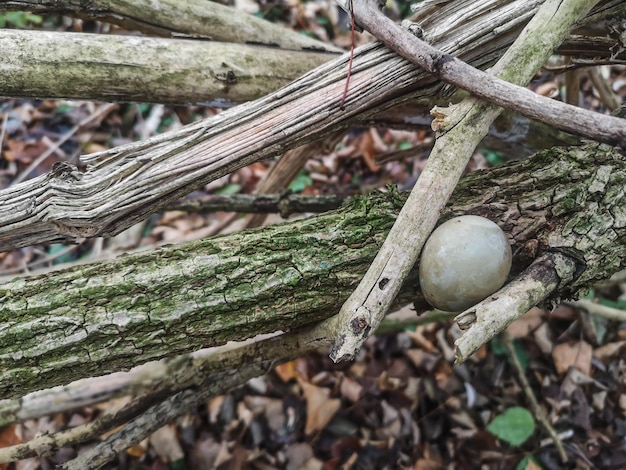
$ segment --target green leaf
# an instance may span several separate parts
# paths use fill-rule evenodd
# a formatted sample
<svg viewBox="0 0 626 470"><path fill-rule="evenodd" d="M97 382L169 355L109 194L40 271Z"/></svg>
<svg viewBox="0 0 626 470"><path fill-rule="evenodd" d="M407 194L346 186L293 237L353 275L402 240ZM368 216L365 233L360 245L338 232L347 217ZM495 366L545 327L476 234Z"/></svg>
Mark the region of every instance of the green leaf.
<svg viewBox="0 0 626 470"><path fill-rule="evenodd" d="M25 27L27 23L26 16L24 12L7 12L5 16L7 22L12 24L20 28Z"/></svg>
<svg viewBox="0 0 626 470"><path fill-rule="evenodd" d="M27 13L26 16L27 21L28 21L34 24L39 24L42 22L43 18L39 15L34 14L30 13Z"/></svg>
<svg viewBox="0 0 626 470"><path fill-rule="evenodd" d="M502 414L496 417L487 427L488 431L501 440L506 442L513 446L519 446L525 442L533 433L535 429L535 422L533 417L529 411L521 407L513 407L508 409Z"/></svg>
<svg viewBox="0 0 626 470"><path fill-rule="evenodd" d="M513 347L516 356L524 372L527 368L529 360L529 356L527 351L522 342L516 339L517 340L513 340ZM491 343L492 349L495 355L500 356L505 356L510 360L509 352L498 338L495 338Z"/></svg>
<svg viewBox="0 0 626 470"><path fill-rule="evenodd" d="M214 191L214 193L218 195L229 196L236 194L241 190L241 185L239 184L233 183L229 183L224 186Z"/></svg>
<svg viewBox="0 0 626 470"><path fill-rule="evenodd" d="M301 171L291 183L289 186L289 188L292 192L297 193L302 191L311 185L313 181L309 175L305 171Z"/></svg>
<svg viewBox="0 0 626 470"><path fill-rule="evenodd" d="M516 466L516 470L526 470L531 462L534 464L534 468L543 468L542 466L532 454L524 456L521 460L520 460Z"/></svg>
<svg viewBox="0 0 626 470"><path fill-rule="evenodd" d="M401 141L398 145L398 150L407 150L413 147L413 145L411 142L407 141Z"/></svg>
<svg viewBox="0 0 626 470"><path fill-rule="evenodd" d="M487 149L482 151L490 166L496 166L504 164L506 161L506 156L499 152Z"/></svg>
<svg viewBox="0 0 626 470"><path fill-rule="evenodd" d="M71 107L69 104L65 103L62 103L57 106L56 111L57 114L64 114L70 111Z"/></svg>

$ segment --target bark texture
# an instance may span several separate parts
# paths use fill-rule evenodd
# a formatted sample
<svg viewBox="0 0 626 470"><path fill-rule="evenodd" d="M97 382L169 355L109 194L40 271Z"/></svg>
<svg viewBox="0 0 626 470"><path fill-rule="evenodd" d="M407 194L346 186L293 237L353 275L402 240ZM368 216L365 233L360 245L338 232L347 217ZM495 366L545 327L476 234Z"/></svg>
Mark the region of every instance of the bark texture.
<svg viewBox="0 0 626 470"><path fill-rule="evenodd" d="M2 30L0 34L0 69L4 78L0 83L0 94L5 96L86 99L109 101L131 101L167 103L202 102L222 106L253 100L284 86L310 70L336 57L334 53L287 50L250 45L191 40L36 31Z"/></svg>
<svg viewBox="0 0 626 470"><path fill-rule="evenodd" d="M287 331L317 322L336 313L369 266L406 197L391 191L357 198L342 208L313 218L177 246L165 247L151 254L127 256L105 263L73 268L36 277L20 278L0 286L0 398L16 397L37 389L71 382L79 378L121 370L149 360L277 330ZM480 172L462 180L441 220L460 214L478 214L494 220L510 235L515 255L512 277L530 264L541 253L555 251L577 260L577 278L554 293L554 297L574 297L594 281L607 278L626 263L626 161L624 155L604 145L590 144L584 147L547 150L528 160ZM415 270L401 292L401 300L418 299Z"/></svg>

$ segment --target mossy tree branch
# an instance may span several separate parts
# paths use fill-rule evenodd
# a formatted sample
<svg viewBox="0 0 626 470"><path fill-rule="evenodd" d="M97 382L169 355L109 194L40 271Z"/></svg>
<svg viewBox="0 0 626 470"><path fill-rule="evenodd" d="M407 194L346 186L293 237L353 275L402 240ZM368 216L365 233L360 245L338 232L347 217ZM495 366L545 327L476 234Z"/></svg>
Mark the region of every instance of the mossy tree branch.
<svg viewBox="0 0 626 470"><path fill-rule="evenodd" d="M301 221L161 249L151 254L127 256L110 262L77 267L40 276L17 279L0 287L0 398L8 398L85 377L125 369L146 361L277 330L289 331L323 320L336 312L366 271L406 197L392 192L356 199L341 209ZM542 253L557 251L575 260L578 270L574 280L553 293L552 297L572 298L596 280L610 278L626 261L626 161L623 155L605 146L592 144L583 148L551 149L528 160L478 173L462 180L442 218L469 213L495 219L511 238L515 255L513 275L518 274ZM415 270L401 291L400 302L418 298Z"/></svg>

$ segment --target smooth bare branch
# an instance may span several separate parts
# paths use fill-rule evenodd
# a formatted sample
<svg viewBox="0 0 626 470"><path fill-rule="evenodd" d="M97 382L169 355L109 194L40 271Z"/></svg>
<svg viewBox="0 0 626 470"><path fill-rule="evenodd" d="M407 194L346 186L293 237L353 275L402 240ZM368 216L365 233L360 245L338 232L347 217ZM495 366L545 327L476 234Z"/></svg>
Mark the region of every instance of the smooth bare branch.
<svg viewBox="0 0 626 470"><path fill-rule="evenodd" d="M335 53L288 50L251 45L193 40L40 31L0 30L0 68L3 78L0 82L0 95L18 97L34 97L173 103L206 103L222 107L259 98L289 83L314 68L336 57Z"/></svg>
<svg viewBox="0 0 626 470"><path fill-rule="evenodd" d="M137 29L147 33L170 37L184 37L243 44L256 44L295 50L312 50L341 52L338 48L262 19L210 0L160 0L156 2L148 0L91 0L87 2L71 0L0 0L0 10L25 10L36 13L54 13L94 20L99 20L123 26L127 29Z"/></svg>

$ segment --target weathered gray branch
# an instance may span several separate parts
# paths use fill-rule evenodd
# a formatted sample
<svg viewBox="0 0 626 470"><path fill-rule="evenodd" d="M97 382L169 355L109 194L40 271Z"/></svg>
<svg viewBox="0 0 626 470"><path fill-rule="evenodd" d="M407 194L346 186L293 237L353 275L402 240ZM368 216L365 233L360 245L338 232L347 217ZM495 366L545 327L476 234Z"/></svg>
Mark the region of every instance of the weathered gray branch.
<svg viewBox="0 0 626 470"><path fill-rule="evenodd" d="M286 150L349 126L357 117L365 118L379 111L410 100L418 103L421 97L426 100L442 86L430 76L379 44L371 44L356 50L350 89L344 113L339 108L347 67L347 56L341 57L318 67L290 85L259 100L235 107L217 116L147 140L82 157L88 168L83 174L68 164L57 164L50 173L0 192L0 250L53 241L74 241L79 238L99 235L112 236L173 201L213 180L255 161L282 153ZM534 6L524 1L515 1L507 5L509 11L518 12L514 18L500 15L497 8L465 17L467 28L496 28L502 36L489 38L495 42L489 50L497 49L518 31L519 19L534 11ZM498 54L493 53L477 58L472 46L476 38L441 31L429 34L433 42L444 51L470 59L484 67ZM626 9L626 4L610 0L614 12Z"/></svg>
<svg viewBox="0 0 626 470"><path fill-rule="evenodd" d="M99 20L120 25L128 29L136 29L149 33L163 36L199 38L232 43L252 43L297 50L341 51L335 47L251 15L245 14L230 7L208 0L161 0L157 3L149 0L91 0L87 2L70 0L0 0L0 10L25 10L37 13L55 13L82 18Z"/></svg>
<svg viewBox="0 0 626 470"><path fill-rule="evenodd" d="M111 262L74 268L41 276L18 279L0 286L0 398L8 398L93 375L122 370L153 359L186 352L278 329L290 331L332 316L354 288L370 264L404 200L393 192L356 199L344 208L305 220L161 249L151 254L126 256ZM578 271L574 281L556 290L552 297L570 298L594 281L607 278L626 263L626 158L605 146L592 145L568 150L552 149L527 160L473 175L461 181L443 218L464 213L482 215L497 221L511 238L515 255L513 275L518 274L543 252L557 251L577 262ZM416 297L417 285L414 273L402 290L400 302Z"/></svg>
<svg viewBox="0 0 626 470"><path fill-rule="evenodd" d="M335 57L334 53L288 50L250 45L191 40L37 31L0 30L0 68L3 78L0 82L0 96L15 96L84 99L94 99L106 101L136 101L169 103L212 102L217 105L227 105L259 98L289 83L303 74Z"/></svg>

